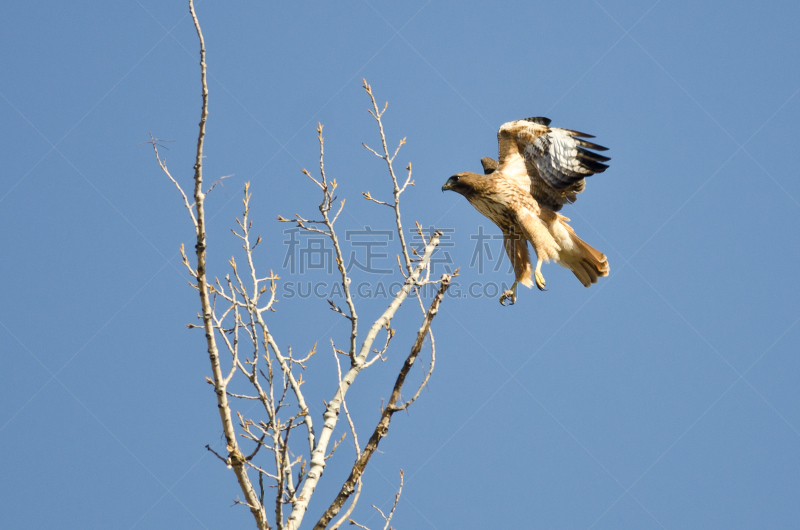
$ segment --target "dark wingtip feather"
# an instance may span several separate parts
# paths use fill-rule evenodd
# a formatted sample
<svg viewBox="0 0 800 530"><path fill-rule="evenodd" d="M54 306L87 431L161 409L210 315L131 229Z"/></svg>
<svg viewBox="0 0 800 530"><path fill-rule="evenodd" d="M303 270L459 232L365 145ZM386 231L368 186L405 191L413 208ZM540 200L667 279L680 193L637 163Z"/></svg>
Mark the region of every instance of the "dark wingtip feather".
<svg viewBox="0 0 800 530"><path fill-rule="evenodd" d="M489 157L485 157L480 160L484 170L484 174L488 175L492 173L497 169L498 165L497 161Z"/></svg>
<svg viewBox="0 0 800 530"><path fill-rule="evenodd" d="M579 158L585 158L599 162L606 162L610 160L610 158L587 150L581 147L578 147L577 150L579 154Z"/></svg>
<svg viewBox="0 0 800 530"><path fill-rule="evenodd" d="M549 126L551 122L552 121L548 118L544 117L528 117L530 118L525 118L521 121L527 121L538 124L546 126Z"/></svg>
<svg viewBox="0 0 800 530"><path fill-rule="evenodd" d="M585 133L582 132L569 129L563 129L566 131L572 135L572 136L576 137L595 138L595 137L596 136Z"/></svg>
<svg viewBox="0 0 800 530"><path fill-rule="evenodd" d="M539 174L545 181L549 185L555 189L561 190L566 188L585 178L587 175L573 172L544 171Z"/></svg>
<svg viewBox="0 0 800 530"><path fill-rule="evenodd" d="M599 151L607 151L608 149L606 147L583 140L577 139L576 141L578 145L591 149Z"/></svg>
<svg viewBox="0 0 800 530"><path fill-rule="evenodd" d="M583 167L595 173L601 173L605 171L609 166L605 164L589 159L580 157L578 159Z"/></svg>

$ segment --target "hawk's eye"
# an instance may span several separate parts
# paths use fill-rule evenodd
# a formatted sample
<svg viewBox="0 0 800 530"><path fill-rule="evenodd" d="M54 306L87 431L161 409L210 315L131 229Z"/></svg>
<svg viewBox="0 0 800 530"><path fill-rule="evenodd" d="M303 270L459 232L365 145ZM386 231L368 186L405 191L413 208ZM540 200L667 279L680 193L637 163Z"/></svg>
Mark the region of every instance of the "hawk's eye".
<svg viewBox="0 0 800 530"><path fill-rule="evenodd" d="M458 176L457 176L452 177L456 180L454 181L457 181L461 178Z"/></svg>

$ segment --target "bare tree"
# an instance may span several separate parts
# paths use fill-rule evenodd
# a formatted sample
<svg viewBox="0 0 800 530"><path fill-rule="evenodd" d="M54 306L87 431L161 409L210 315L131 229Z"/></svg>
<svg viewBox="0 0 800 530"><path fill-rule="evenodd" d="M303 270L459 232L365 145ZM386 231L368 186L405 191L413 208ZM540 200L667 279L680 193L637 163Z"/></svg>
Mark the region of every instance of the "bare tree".
<svg viewBox="0 0 800 530"><path fill-rule="evenodd" d="M334 379L312 383L317 386L336 383L322 415L322 425L316 424L301 387L303 370L316 352L316 347L303 358L295 358L291 348L281 349L265 317L275 309L278 278L271 269L269 275L259 275L252 253L262 239L252 233L249 184L245 185L242 216L234 233L242 241L244 268L231 257L229 274L210 282L206 267L207 255L205 200L209 191L203 188L203 153L208 105L204 37L191 0L189 6L199 40L202 94L202 104L194 170L193 204L158 153L158 139L150 137L160 167L180 192L196 232L195 260L192 264L181 245L181 255L200 298L202 324L188 326L204 329L212 375L208 380L213 387L228 452L223 455L206 446L235 473L244 498L236 502L249 508L259 529L299 529L327 463L344 439L331 440L343 410L355 450L355 461L338 494L315 524L314 529L337 528L351 516L361 494L362 476L381 439L387 435L393 414L408 408L420 395L435 367L435 343L431 326L453 275L444 274L438 279L431 279L431 257L439 242L439 231L426 239L418 223L416 228L425 246L420 253L407 245L401 219L400 197L413 183L411 165L406 166L405 179L398 178L393 164L405 138L392 153L387 145L382 118L388 106L379 107L368 83L363 84L372 104L370 111L378 126L382 148L375 150L364 146L385 162L392 187L392 200L381 201L364 191L364 199L391 209L399 243L398 268L404 279L402 286L378 319L370 323L362 339L359 335L359 318L335 225L346 201L336 202L336 181L325 174L322 124L317 127L320 154L318 177L303 171L320 193L319 216L312 220L296 215L293 219L277 218L306 231L329 237L334 249L345 307L328 300L331 309L349 321L350 331L346 347L338 348L331 338L331 349L339 370ZM423 316L413 344L364 447L359 444L357 429L347 407L346 394L361 373L385 356L396 333L391 320L408 297L416 297ZM410 372L422 351L428 336L431 354L422 378L407 400L401 396ZM244 417L235 404L257 401L260 419ZM248 382L251 389L246 395L229 391L234 378ZM434 284L437 293L426 307L419 289ZM399 500L399 491L390 514L384 517L387 528ZM265 486L272 487L274 498L266 499ZM381 346L374 346L382 333Z"/></svg>

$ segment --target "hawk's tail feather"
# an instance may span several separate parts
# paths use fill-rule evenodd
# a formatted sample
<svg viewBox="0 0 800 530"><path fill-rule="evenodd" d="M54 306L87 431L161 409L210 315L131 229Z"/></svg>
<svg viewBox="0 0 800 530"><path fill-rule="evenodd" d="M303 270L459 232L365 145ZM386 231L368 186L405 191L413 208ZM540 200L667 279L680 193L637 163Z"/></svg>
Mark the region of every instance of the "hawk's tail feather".
<svg viewBox="0 0 800 530"><path fill-rule="evenodd" d="M570 269L579 280L586 287L590 287L592 283L597 283L599 277L603 277L608 276L610 270L607 258L604 254L587 243L578 237L570 226L564 222L561 224L566 228L573 245L562 245L562 247L572 247L566 248L560 253L559 258L560 264Z"/></svg>

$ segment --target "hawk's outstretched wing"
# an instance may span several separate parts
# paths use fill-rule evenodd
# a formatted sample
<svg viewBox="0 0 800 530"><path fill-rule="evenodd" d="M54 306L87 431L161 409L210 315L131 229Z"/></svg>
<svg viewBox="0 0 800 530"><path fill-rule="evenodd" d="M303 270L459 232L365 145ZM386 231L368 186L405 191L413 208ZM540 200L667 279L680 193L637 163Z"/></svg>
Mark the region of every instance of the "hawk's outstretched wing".
<svg viewBox="0 0 800 530"><path fill-rule="evenodd" d="M512 178L518 178L522 181L528 180L532 196L541 204L557 211L566 203L574 202L578 193L584 190L586 177L605 171L609 166L604 163L611 159L593 151L604 151L608 149L584 139L594 136L573 130L549 127L550 120L542 117L532 117L503 124L498 132L499 162L497 169Z"/></svg>

